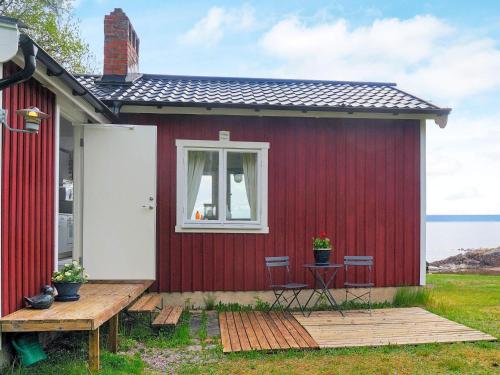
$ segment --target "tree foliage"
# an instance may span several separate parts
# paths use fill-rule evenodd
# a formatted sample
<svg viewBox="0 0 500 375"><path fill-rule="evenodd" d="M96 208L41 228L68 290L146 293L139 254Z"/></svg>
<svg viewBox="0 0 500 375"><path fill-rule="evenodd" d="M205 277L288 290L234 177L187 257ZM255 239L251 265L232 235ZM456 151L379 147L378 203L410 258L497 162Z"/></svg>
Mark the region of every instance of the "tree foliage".
<svg viewBox="0 0 500 375"><path fill-rule="evenodd" d="M26 24L28 28L24 30L30 36L46 51L57 61L70 71L76 73L92 72L95 71L95 58L91 53L88 45L81 37L78 21L73 14L73 0L0 0L0 15L16 18Z"/></svg>

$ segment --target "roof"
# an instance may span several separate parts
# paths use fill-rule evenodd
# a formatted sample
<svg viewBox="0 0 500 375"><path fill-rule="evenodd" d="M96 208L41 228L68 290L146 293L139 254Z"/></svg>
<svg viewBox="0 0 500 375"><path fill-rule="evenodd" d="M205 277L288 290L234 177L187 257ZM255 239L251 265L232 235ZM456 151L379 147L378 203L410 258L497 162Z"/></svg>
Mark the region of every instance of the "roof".
<svg viewBox="0 0 500 375"><path fill-rule="evenodd" d="M122 80L109 81L97 75L79 75L75 78L104 102L117 102L121 104L137 105L218 107L306 110L324 111L406 113L446 115L451 111L447 108L443 108L398 89L394 83L376 82L332 81L279 79L217 77L162 75L143 74L130 81Z"/></svg>
<svg viewBox="0 0 500 375"><path fill-rule="evenodd" d="M117 116L111 111L109 107L98 98L92 91L87 88L71 73L55 60L42 48L32 40L32 42L36 45L38 49L36 57L39 61L47 67L47 75L59 77L62 82L63 82L71 89L74 96L79 96L93 107L97 113L101 113L109 120L113 122L118 122ZM26 34L22 34L28 38L29 38Z"/></svg>

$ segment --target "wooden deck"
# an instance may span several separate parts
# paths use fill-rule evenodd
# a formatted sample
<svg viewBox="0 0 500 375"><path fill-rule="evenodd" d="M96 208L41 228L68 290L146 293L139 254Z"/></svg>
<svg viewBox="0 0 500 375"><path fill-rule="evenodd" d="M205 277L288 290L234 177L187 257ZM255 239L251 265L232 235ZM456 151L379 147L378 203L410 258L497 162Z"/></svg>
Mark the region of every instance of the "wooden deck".
<svg viewBox="0 0 500 375"><path fill-rule="evenodd" d="M31 332L54 331L68 331L85 330L89 331L89 369L96 372L99 368L99 327L104 323L110 320L110 332L108 342L109 349L113 351L117 351L118 313L135 300L151 286L153 281L147 280L145 281L110 281L84 284L79 291L80 300L73 302L56 302L47 310L22 309L0 318L0 332Z"/></svg>
<svg viewBox="0 0 500 375"><path fill-rule="evenodd" d="M497 340L492 336L454 322L419 308L391 308L373 310L371 315L365 311L345 311L345 318L341 317L339 313L327 311L323 312L314 312L308 317L304 317L300 314L294 314L296 319L311 335L321 348L331 348L392 345L459 342L468 341Z"/></svg>
<svg viewBox="0 0 500 375"><path fill-rule="evenodd" d="M219 314L219 319L222 345L224 353L256 350L261 351L270 351L292 349L317 349L319 346L304 328L297 321L290 313L278 313L276 312L266 313L255 311L257 312L224 312Z"/></svg>
<svg viewBox="0 0 500 375"><path fill-rule="evenodd" d="M56 302L47 310L21 309L0 319L0 327L2 332L58 331L91 330L96 329L127 306L144 292L151 285L151 281L133 283L89 283L82 285L79 292L81 300L74 302Z"/></svg>

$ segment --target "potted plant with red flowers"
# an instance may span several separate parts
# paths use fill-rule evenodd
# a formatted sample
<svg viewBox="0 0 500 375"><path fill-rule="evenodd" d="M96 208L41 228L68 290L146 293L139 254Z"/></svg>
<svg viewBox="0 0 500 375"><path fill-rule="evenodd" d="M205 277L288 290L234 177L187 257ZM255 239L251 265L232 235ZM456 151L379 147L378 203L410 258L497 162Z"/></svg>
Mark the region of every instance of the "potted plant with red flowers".
<svg viewBox="0 0 500 375"><path fill-rule="evenodd" d="M315 262L316 265L322 265L329 264L330 253L332 249L331 245L331 241L326 235L326 231L321 231L318 237L313 238L313 250Z"/></svg>

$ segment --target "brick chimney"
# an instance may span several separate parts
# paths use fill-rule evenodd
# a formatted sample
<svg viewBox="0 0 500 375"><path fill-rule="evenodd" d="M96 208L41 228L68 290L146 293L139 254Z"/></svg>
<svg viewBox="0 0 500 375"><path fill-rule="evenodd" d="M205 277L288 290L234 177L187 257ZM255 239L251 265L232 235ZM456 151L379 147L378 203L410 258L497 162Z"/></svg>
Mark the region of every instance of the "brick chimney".
<svg viewBox="0 0 500 375"><path fill-rule="evenodd" d="M126 75L132 73L138 73L139 57L139 39L129 19L121 8L115 8L110 14L105 15L104 24L104 64L103 75Z"/></svg>

